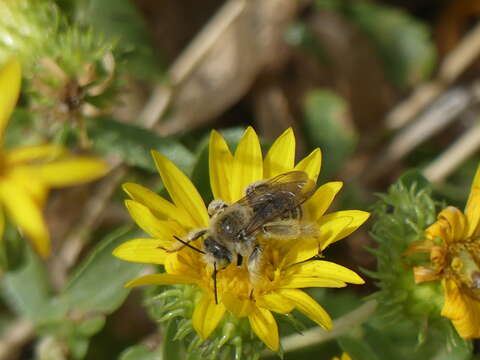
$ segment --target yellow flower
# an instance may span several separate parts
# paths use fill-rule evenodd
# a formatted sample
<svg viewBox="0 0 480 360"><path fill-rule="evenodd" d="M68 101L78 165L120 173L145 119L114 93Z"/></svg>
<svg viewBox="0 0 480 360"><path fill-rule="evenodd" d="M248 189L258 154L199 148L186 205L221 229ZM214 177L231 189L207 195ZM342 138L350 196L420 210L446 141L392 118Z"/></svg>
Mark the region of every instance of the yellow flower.
<svg viewBox="0 0 480 360"><path fill-rule="evenodd" d="M444 290L445 301L440 315L450 319L461 337L467 339L480 338L480 197L480 166L476 173L464 213L455 207L450 206L442 210L438 215L438 220L425 230L425 241L411 247L408 253L425 252L430 253L430 267L418 266L414 268L415 281L419 283L427 281L440 280Z"/></svg>
<svg viewBox="0 0 480 360"><path fill-rule="evenodd" d="M9 217L32 242L38 253L47 257L51 249L48 230L42 214L42 209L49 189L88 182L104 175L107 170L107 165L102 161L89 157L81 157L68 155L66 149L58 145L49 144L19 147L12 149L4 149L2 145L5 131L8 121L17 101L20 89L21 77L21 70L18 62L12 59L0 71L0 212L0 239L3 235L4 227L4 209Z"/></svg>
<svg viewBox="0 0 480 360"><path fill-rule="evenodd" d="M333 360L352 360L352 359L349 355L349 354L344 352L339 359L339 357L335 357L331 359Z"/></svg>
<svg viewBox="0 0 480 360"><path fill-rule="evenodd" d="M302 205L303 214L317 226L318 236L287 241L283 240L257 238L262 248L262 260L258 279L253 283L245 260L240 267L234 262L217 272L218 305L215 301L212 268L203 256L191 248L185 247L178 251L169 252L163 249L179 249L179 243L173 236L183 238L193 230L208 227L209 219L206 207L200 195L187 177L167 158L156 152L152 153L163 182L173 202L169 202L138 184L128 183L123 186L132 200L125 200L128 211L137 224L153 238L132 239L115 249L114 255L124 260L145 263L163 264L166 272L141 277L130 282L127 286L149 285L196 284L203 293L195 307L192 320L194 328L203 339L207 338L217 326L227 311L238 318L247 317L254 332L271 350L279 350L279 338L277 325L271 311L286 315L296 308L327 330L331 328L331 319L322 307L300 288L311 287L344 287L347 283L362 284L363 280L354 272L344 267L328 261L311 259L330 244L347 236L355 230L368 218L369 214L362 211L341 211L323 215L342 186L341 182L330 182L318 188L312 197ZM209 164L211 188L215 199L220 199L231 204L242 198L248 185L295 169L305 172L315 182L320 172L321 154L318 148L294 167L295 141L292 129L288 129L277 139L263 160L258 138L254 130L248 127L232 155L225 141L216 131L212 131L209 147ZM191 244L201 249L203 239L198 239Z"/></svg>

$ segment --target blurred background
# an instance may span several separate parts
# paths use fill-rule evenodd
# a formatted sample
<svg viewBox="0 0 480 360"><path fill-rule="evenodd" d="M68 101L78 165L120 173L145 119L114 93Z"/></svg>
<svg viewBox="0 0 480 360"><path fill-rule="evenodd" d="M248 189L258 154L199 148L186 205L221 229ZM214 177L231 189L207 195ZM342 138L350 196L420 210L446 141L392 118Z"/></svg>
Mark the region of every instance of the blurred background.
<svg viewBox="0 0 480 360"><path fill-rule="evenodd" d="M119 183L128 180L162 191L149 152L152 147L167 155L192 177L205 199L209 201L207 144L210 129L219 129L233 147L248 124L254 126L266 147L289 126L295 129L298 159L317 147L322 148L323 162L319 183L341 179L345 184L332 209L371 209L378 192L385 192L405 171L416 168L432 183L436 199L463 208L480 156L480 0L389 0L379 1L343 0L83 0L38 1L41 13L32 4L17 8L7 5L0 5L0 60L15 53L23 63L25 80L22 97L7 134L7 144L24 144L53 139L81 152L90 151L108 158L115 170L98 184L54 191L46 210L57 254L47 263L54 289L61 289L70 273L111 230L131 221L123 207ZM114 306L106 307L103 323L88 334L83 356L87 359L113 359L123 352L122 359L145 358L125 355L125 349L137 343L157 344L156 325L142 308L142 291L134 290L127 299L123 292ZM328 251L328 257L350 268L376 269L376 258L364 250L373 244L366 226ZM376 290L373 280L364 286L327 295L315 294L335 318L362 303L362 298ZM11 352L0 359L31 359L39 340L31 331L16 344L7 343ZM287 354L284 359L329 358L341 350L335 343L325 342L318 348ZM18 301L17 287L8 285L3 306L6 329L15 317L10 305ZM98 276L112 277L111 270L98 266ZM133 277L131 267L115 284L119 284ZM58 265L67 257L68 266Z"/></svg>

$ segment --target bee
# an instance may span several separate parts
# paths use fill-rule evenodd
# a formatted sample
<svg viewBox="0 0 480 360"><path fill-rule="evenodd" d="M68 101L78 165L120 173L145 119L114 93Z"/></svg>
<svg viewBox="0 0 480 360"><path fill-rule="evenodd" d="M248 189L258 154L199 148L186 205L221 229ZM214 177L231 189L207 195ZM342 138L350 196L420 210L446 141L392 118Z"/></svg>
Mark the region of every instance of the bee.
<svg viewBox="0 0 480 360"><path fill-rule="evenodd" d="M315 227L307 221L301 221L303 217L302 204L311 197L315 190L315 182L311 180L304 171L290 171L264 181L259 181L247 186L244 197L238 201L230 205L220 200L214 200L207 206L210 219L208 228L192 231L183 239L175 237L181 243L205 255L207 263L213 264L214 270L213 275L216 302L217 304L216 277L217 271L235 261L238 266L242 265L243 259L247 259L246 265L251 275L255 273L261 261L262 248L258 240L260 238L292 239L304 236L315 236ZM189 243L204 236L203 250L194 247Z"/></svg>

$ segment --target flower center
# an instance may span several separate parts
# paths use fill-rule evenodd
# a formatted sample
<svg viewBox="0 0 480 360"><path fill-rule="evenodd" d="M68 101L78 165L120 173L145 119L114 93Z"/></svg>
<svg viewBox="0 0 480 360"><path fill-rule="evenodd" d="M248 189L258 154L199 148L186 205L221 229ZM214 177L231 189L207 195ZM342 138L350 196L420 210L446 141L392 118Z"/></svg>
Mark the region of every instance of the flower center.
<svg viewBox="0 0 480 360"><path fill-rule="evenodd" d="M449 272L455 279L458 283L469 289L476 298L480 299L480 244L477 239L467 239L466 241L453 243L447 249L449 261Z"/></svg>

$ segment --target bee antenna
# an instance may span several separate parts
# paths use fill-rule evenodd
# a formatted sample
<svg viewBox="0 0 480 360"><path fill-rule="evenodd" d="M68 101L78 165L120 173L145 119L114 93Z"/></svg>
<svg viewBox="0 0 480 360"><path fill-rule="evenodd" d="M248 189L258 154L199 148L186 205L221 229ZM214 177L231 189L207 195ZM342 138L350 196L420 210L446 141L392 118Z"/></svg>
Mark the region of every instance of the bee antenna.
<svg viewBox="0 0 480 360"><path fill-rule="evenodd" d="M215 304L218 304L218 300L217 285L217 271L216 262L214 262L214 270L212 276L213 276L214 288L214 292Z"/></svg>
<svg viewBox="0 0 480 360"><path fill-rule="evenodd" d="M173 237L184 245L202 254L205 254L205 252L191 245L187 242L181 239L175 235L173 235Z"/></svg>

